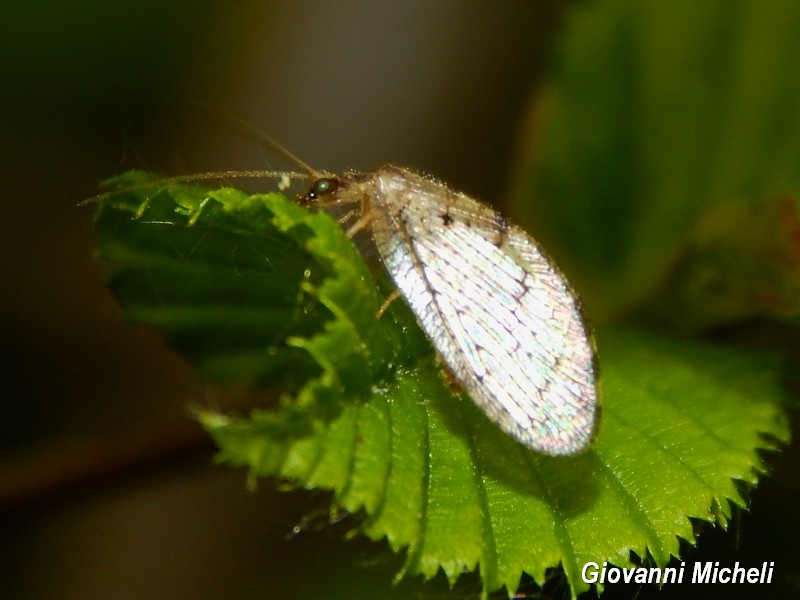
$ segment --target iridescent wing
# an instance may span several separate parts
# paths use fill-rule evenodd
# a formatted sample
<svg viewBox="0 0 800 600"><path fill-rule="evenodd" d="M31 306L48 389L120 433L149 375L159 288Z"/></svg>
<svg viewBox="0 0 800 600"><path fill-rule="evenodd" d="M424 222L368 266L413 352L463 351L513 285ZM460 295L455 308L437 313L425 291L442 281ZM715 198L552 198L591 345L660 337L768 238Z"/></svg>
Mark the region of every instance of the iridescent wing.
<svg viewBox="0 0 800 600"><path fill-rule="evenodd" d="M374 239L386 268L450 372L491 420L527 447L549 455L572 455L584 449L592 441L599 413L594 346L578 300L566 280L532 238L489 207L434 181L396 167L384 167L376 173L367 206Z"/></svg>

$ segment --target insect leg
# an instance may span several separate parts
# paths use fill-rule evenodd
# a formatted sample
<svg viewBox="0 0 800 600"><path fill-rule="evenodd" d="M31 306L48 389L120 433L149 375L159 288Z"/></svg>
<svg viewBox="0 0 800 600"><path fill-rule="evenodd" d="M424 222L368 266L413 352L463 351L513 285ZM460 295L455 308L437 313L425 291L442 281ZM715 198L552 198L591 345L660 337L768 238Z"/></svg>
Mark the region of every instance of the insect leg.
<svg viewBox="0 0 800 600"><path fill-rule="evenodd" d="M396 289L391 292L377 312L375 318L380 319L385 312L389 307L391 303L402 295L400 290Z"/></svg>

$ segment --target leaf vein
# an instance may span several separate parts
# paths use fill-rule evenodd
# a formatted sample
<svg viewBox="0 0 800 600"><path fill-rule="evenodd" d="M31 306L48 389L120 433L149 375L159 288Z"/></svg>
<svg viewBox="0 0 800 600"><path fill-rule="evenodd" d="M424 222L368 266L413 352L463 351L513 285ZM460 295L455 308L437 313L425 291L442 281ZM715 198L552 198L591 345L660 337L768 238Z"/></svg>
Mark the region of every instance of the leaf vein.
<svg viewBox="0 0 800 600"><path fill-rule="evenodd" d="M619 474L614 471L602 460L596 460L614 492L628 512L645 532L654 540L651 547L655 548L660 558L664 558L664 548L658 533L655 528L646 511L637 497L628 490ZM652 544L648 541L648 545Z"/></svg>
<svg viewBox="0 0 800 600"><path fill-rule="evenodd" d="M484 589L496 579L498 570L496 534L492 523L486 485L482 468L483 462L477 447L470 420L464 416L463 420L466 425L467 437L472 458L473 473L478 493L480 510L483 517L483 521L481 529L483 540L481 566L482 582Z"/></svg>
<svg viewBox="0 0 800 600"><path fill-rule="evenodd" d="M541 471L538 466L534 464L535 457L520 445L519 452L530 473L531 481L535 482L541 491L545 501L544 503L551 515L554 528L554 534L562 555L562 566L568 577L572 574L578 573L579 569L576 557L576 551L574 543L570 534L566 527L566 519L559 509L554 496L541 476Z"/></svg>

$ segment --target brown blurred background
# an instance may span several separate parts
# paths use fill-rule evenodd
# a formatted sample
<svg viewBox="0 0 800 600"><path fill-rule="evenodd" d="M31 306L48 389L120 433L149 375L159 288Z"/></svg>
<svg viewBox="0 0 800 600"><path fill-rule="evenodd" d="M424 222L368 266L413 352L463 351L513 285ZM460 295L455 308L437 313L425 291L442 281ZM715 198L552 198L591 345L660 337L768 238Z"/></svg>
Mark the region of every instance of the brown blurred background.
<svg viewBox="0 0 800 600"><path fill-rule="evenodd" d="M285 537L308 512L326 505L323 496L275 492L267 482L254 494L247 493L243 473L212 465L213 450L185 407L192 404L226 404L231 398L193 380L188 366L151 331L124 323L117 302L103 286L104 267L93 258L92 209L76 202L96 193L99 180L131 168L145 168L172 175L214 169L267 168L274 158L192 103L193 98L227 110L268 132L311 164L326 170L371 169L387 161L422 169L492 202L503 196L517 130L558 20L554 3L367 2L227 3L68 0L64 2L5 2L0 10L0 143L2 194L2 395L0 431L0 598L255 598L407 596L416 584L393 589L390 582L400 563L382 546L359 541L342 544L336 536L309 532L286 542Z"/></svg>

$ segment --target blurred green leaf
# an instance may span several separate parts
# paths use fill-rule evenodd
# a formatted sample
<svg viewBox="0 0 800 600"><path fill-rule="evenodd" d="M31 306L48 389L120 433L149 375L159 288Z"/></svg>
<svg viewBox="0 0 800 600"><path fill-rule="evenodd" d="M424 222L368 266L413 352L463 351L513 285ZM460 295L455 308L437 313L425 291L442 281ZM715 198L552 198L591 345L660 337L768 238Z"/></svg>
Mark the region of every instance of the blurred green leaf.
<svg viewBox="0 0 800 600"><path fill-rule="evenodd" d="M464 572L480 569L485 592L504 587L513 593L524 571L543 584L546 569L562 564L574 592L584 590L579 567L588 560L627 565L632 551L661 565L678 552L678 536L693 541L689 516L726 525L731 503L745 504L733 480L752 485L763 468L758 451L789 439L776 378L777 360L708 345L668 341L652 335L616 329L600 330L598 339L603 379L604 415L597 443L586 454L568 459L546 458L525 449L494 426L468 398L454 394L404 302L394 302L380 320L375 316L385 296L349 239L327 213L311 214L277 194L246 195L232 189L210 190L178 184L165 187L137 187L102 200L96 216L100 256L112 262L111 284L130 318L156 326L209 377L263 386L281 384L296 391L273 410L255 409L247 418L202 411L201 421L220 446L220 461L250 469L253 478L274 476L292 486L332 490L336 506L362 515L359 531L407 553L404 574L431 577L441 568L452 582ZM144 177L135 174L115 183L124 187Z"/></svg>
<svg viewBox="0 0 800 600"><path fill-rule="evenodd" d="M571 13L548 90L534 102L523 164L516 185L516 200L522 217L570 276L596 320L606 320L641 312L673 329L694 331L757 315L783 316L800 312L800 102L800 81L795 72L800 59L800 3L747 0L640 2L633 0L609 0L590 3Z"/></svg>

